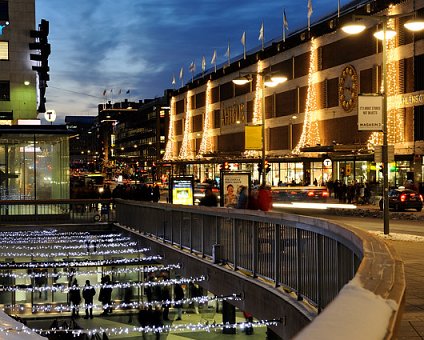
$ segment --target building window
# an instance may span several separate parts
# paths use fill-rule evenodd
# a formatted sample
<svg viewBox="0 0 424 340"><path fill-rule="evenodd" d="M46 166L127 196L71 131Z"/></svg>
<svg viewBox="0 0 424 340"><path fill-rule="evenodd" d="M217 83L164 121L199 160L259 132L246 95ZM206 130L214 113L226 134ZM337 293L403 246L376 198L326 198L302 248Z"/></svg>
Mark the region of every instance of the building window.
<svg viewBox="0 0 424 340"><path fill-rule="evenodd" d="M8 81L0 81L0 101L10 101L10 82Z"/></svg>
<svg viewBox="0 0 424 340"><path fill-rule="evenodd" d="M9 60L9 53L8 46L9 48L9 43L4 41L0 41L0 60Z"/></svg>
<svg viewBox="0 0 424 340"><path fill-rule="evenodd" d="M8 1L0 1L0 21L9 21Z"/></svg>

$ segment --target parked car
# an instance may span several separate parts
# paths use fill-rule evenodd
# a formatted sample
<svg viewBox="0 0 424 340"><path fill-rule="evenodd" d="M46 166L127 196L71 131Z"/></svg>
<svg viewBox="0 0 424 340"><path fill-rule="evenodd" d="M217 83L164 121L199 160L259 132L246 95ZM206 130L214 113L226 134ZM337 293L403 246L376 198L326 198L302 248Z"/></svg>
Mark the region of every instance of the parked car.
<svg viewBox="0 0 424 340"><path fill-rule="evenodd" d="M423 196L417 192L413 190L400 187L401 188L391 190L389 193L389 209L393 209L396 211L402 211L406 209L414 209L419 212L423 209ZM383 210L383 199L380 199L379 204L380 210Z"/></svg>

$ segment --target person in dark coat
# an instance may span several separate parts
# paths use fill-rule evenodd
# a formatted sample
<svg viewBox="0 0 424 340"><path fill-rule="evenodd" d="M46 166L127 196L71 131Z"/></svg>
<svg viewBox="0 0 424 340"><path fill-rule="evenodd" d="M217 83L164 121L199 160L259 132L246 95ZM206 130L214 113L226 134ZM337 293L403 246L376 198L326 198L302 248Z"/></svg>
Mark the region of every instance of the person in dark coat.
<svg viewBox="0 0 424 340"><path fill-rule="evenodd" d="M174 300L176 301L180 301L184 299L184 291L180 284L176 284L174 288ZM177 316L176 320L181 320L182 318L182 302L176 302L174 306L177 310Z"/></svg>
<svg viewBox="0 0 424 340"><path fill-rule="evenodd" d="M170 304L166 302L171 300L171 298L168 286L164 286L162 289L162 292L161 297L163 302L162 306L163 310L163 312L162 316L164 321L169 321L169 312Z"/></svg>
<svg viewBox="0 0 424 340"><path fill-rule="evenodd" d="M84 319L93 318L93 298L96 293L95 288L91 285L89 280L86 280L86 283L83 289L83 293L82 293L85 303L85 315Z"/></svg>
<svg viewBox="0 0 424 340"><path fill-rule="evenodd" d="M205 196L201 198L200 202L199 203L200 206L218 206L218 201L216 195L213 193L211 188L206 188L205 192Z"/></svg>
<svg viewBox="0 0 424 340"><path fill-rule="evenodd" d="M106 275L107 276L103 277L101 282L102 286L99 293L99 301L102 302L103 307L103 311L100 315L106 316L110 311L111 313L111 298L112 290L110 276Z"/></svg>
<svg viewBox="0 0 424 340"><path fill-rule="evenodd" d="M69 291L69 299L71 303L72 309L72 318L79 317L79 305L81 302L81 297L80 288L79 290L77 279L74 279L71 287Z"/></svg>
<svg viewBox="0 0 424 340"><path fill-rule="evenodd" d="M153 314L152 307L150 306L147 308L143 306L142 307L139 311L138 315L138 319L140 326L144 328L147 327L151 327L153 323ZM143 329L142 334L143 339L146 339L146 331L144 330Z"/></svg>

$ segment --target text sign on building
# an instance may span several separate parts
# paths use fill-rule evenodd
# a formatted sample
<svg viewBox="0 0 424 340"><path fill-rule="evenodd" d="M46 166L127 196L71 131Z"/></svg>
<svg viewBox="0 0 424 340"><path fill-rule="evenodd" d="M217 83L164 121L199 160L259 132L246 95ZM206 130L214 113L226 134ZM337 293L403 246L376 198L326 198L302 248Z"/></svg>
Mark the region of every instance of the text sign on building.
<svg viewBox="0 0 424 340"><path fill-rule="evenodd" d="M383 96L365 95L359 95L358 98L358 131L383 131Z"/></svg>

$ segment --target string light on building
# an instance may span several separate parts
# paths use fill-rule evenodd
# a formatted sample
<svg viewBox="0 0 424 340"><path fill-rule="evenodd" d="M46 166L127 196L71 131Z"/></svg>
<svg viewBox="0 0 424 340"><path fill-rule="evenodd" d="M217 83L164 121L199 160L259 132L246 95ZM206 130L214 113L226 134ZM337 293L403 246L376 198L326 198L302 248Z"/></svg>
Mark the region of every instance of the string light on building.
<svg viewBox="0 0 424 340"><path fill-rule="evenodd" d="M306 146L314 146L320 143L320 137L319 133L318 122L316 118L317 102L317 95L315 85L316 81L315 80L317 68L316 62L317 62L317 47L316 41L312 38L311 43L310 59L308 77L308 86L306 102L305 115L304 120L303 127L300 139L296 147L292 151L293 154L300 154L300 149Z"/></svg>
<svg viewBox="0 0 424 340"><path fill-rule="evenodd" d="M183 139L179 155L179 159L191 159L193 155L192 144L192 140L190 137L192 130L191 117L192 119L192 109L191 105L192 95L192 91L188 91L186 99L187 107L185 118L184 130L183 135Z"/></svg>
<svg viewBox="0 0 424 340"><path fill-rule="evenodd" d="M404 121L405 119L403 110L399 108L399 102L395 100L387 100L387 134L388 144L401 143L405 141L405 134ZM387 62L386 66L387 78L387 94L388 98L396 98L400 93L399 80L400 82L399 69L397 63L397 53L396 46L397 44L396 35L392 38L387 37L386 42L386 46ZM370 136L368 142L368 148L373 149L375 145L383 145L383 132L373 132ZM390 18L387 22L387 29L395 31L395 20ZM384 84L382 79L380 86L380 93L384 92L383 88ZM389 9L389 15L393 15L393 8L392 5Z"/></svg>
<svg viewBox="0 0 424 340"><path fill-rule="evenodd" d="M168 136L168 140L166 146L165 152L163 158L163 160L169 161L173 159L174 157L174 145L175 133L174 133L175 115L176 110L175 103L175 97L171 98L170 108L169 121Z"/></svg>
<svg viewBox="0 0 424 340"><path fill-rule="evenodd" d="M211 82L209 79L206 86L206 99L205 112L202 138L197 158L201 158L205 155L213 151L212 141L212 137L210 135L210 131L212 128L212 122L211 115L212 117L211 104L211 97L212 99L211 92Z"/></svg>

